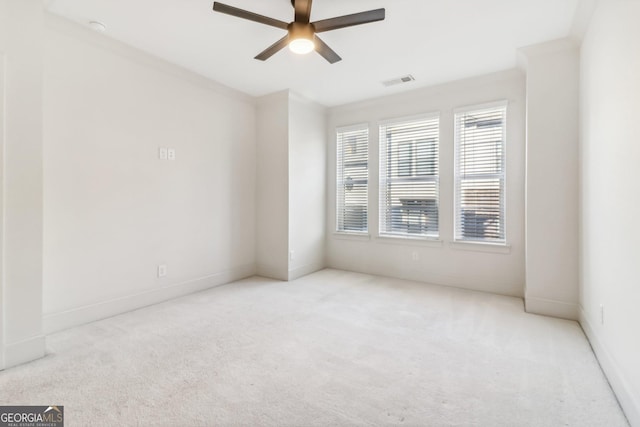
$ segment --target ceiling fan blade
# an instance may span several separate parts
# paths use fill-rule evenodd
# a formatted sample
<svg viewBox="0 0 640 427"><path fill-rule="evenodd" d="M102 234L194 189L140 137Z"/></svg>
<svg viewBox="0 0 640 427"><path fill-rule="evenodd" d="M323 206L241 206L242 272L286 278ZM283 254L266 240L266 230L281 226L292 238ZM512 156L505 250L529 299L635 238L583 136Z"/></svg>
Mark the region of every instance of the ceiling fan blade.
<svg viewBox="0 0 640 427"><path fill-rule="evenodd" d="M314 22L315 32L317 33L329 31L351 26L353 26L384 20L385 18L385 8L373 10L332 18Z"/></svg>
<svg viewBox="0 0 640 427"><path fill-rule="evenodd" d="M245 19L267 25L283 29L288 29L288 23L251 12L221 3L217 2L214 2L213 7L214 11L226 14Z"/></svg>
<svg viewBox="0 0 640 427"><path fill-rule="evenodd" d="M343 59L334 51L323 41L316 35L315 38L316 51L330 63L333 64Z"/></svg>
<svg viewBox="0 0 640 427"><path fill-rule="evenodd" d="M312 0L294 0L295 16L295 22L304 23L306 24L310 22L311 8L312 4Z"/></svg>
<svg viewBox="0 0 640 427"><path fill-rule="evenodd" d="M262 60L260 61L265 61L279 51L288 45L289 41L289 36L288 34L273 44L255 57L255 59Z"/></svg>

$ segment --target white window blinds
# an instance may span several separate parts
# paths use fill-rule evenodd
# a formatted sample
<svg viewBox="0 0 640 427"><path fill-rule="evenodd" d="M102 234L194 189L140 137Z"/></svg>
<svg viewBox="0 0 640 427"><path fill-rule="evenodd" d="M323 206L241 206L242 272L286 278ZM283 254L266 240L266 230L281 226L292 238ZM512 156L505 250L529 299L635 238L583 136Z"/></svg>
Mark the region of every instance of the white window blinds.
<svg viewBox="0 0 640 427"><path fill-rule="evenodd" d="M368 149L369 137L368 124L337 129L337 184L336 199L337 216L336 227L337 231L350 232L367 232L368 176Z"/></svg>
<svg viewBox="0 0 640 427"><path fill-rule="evenodd" d="M438 218L438 203L439 181L438 171L439 115L432 115L418 118L400 120L386 123L380 126L380 233L389 235L437 237L439 233Z"/></svg>
<svg viewBox="0 0 640 427"><path fill-rule="evenodd" d="M506 102L501 104L462 111L455 113L455 240L505 243L505 144Z"/></svg>

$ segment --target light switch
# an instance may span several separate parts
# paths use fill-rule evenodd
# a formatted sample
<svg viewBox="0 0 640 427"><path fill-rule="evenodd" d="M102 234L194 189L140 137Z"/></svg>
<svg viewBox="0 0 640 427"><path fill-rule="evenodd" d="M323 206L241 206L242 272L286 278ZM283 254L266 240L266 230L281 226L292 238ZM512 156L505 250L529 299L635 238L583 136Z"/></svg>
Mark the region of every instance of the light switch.
<svg viewBox="0 0 640 427"><path fill-rule="evenodd" d="M165 277L167 274L167 266L164 264L160 264L162 265L158 265L157 271L158 277Z"/></svg>
<svg viewBox="0 0 640 427"><path fill-rule="evenodd" d="M161 147L159 149L159 159L162 160L167 160L168 156L168 152L167 148Z"/></svg>

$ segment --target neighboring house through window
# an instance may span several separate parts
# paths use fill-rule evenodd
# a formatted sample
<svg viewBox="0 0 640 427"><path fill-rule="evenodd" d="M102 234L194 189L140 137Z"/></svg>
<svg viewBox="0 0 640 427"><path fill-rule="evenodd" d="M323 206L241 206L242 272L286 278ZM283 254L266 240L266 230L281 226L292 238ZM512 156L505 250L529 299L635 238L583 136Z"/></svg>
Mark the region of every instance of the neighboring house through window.
<svg viewBox="0 0 640 427"><path fill-rule="evenodd" d="M337 149L337 178L336 205L337 211L336 220L336 230L342 232L366 233L368 229L368 217L367 213L368 195L368 153L369 137L368 124L349 127L339 128L336 135Z"/></svg>
<svg viewBox="0 0 640 427"><path fill-rule="evenodd" d="M439 234L438 203L439 185L438 168L439 136L439 114L384 122L380 127L380 234L410 237L426 237L437 238Z"/></svg>
<svg viewBox="0 0 640 427"><path fill-rule="evenodd" d="M505 161L506 117L507 107L506 102L497 104L467 108L458 110L455 115L455 223L454 239L458 241L464 241L494 243L505 243L505 176L506 172Z"/></svg>
<svg viewBox="0 0 640 427"><path fill-rule="evenodd" d="M426 238L440 238L439 217L439 161L440 117L438 113L385 121L379 125L379 236ZM506 244L505 179L507 101L459 109L455 110L454 125L454 224L453 241ZM368 234L369 150L369 124L337 128L336 231Z"/></svg>

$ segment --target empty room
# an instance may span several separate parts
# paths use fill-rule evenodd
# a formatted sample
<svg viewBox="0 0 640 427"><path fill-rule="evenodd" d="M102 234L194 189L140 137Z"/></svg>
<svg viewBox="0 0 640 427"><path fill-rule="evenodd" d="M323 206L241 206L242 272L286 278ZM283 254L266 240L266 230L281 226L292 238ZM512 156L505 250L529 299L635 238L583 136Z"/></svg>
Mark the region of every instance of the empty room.
<svg viewBox="0 0 640 427"><path fill-rule="evenodd" d="M640 1L636 0L129 0L0 0L0 426L58 427L63 426L571 426L640 427L640 233L636 219L640 217Z"/></svg>

